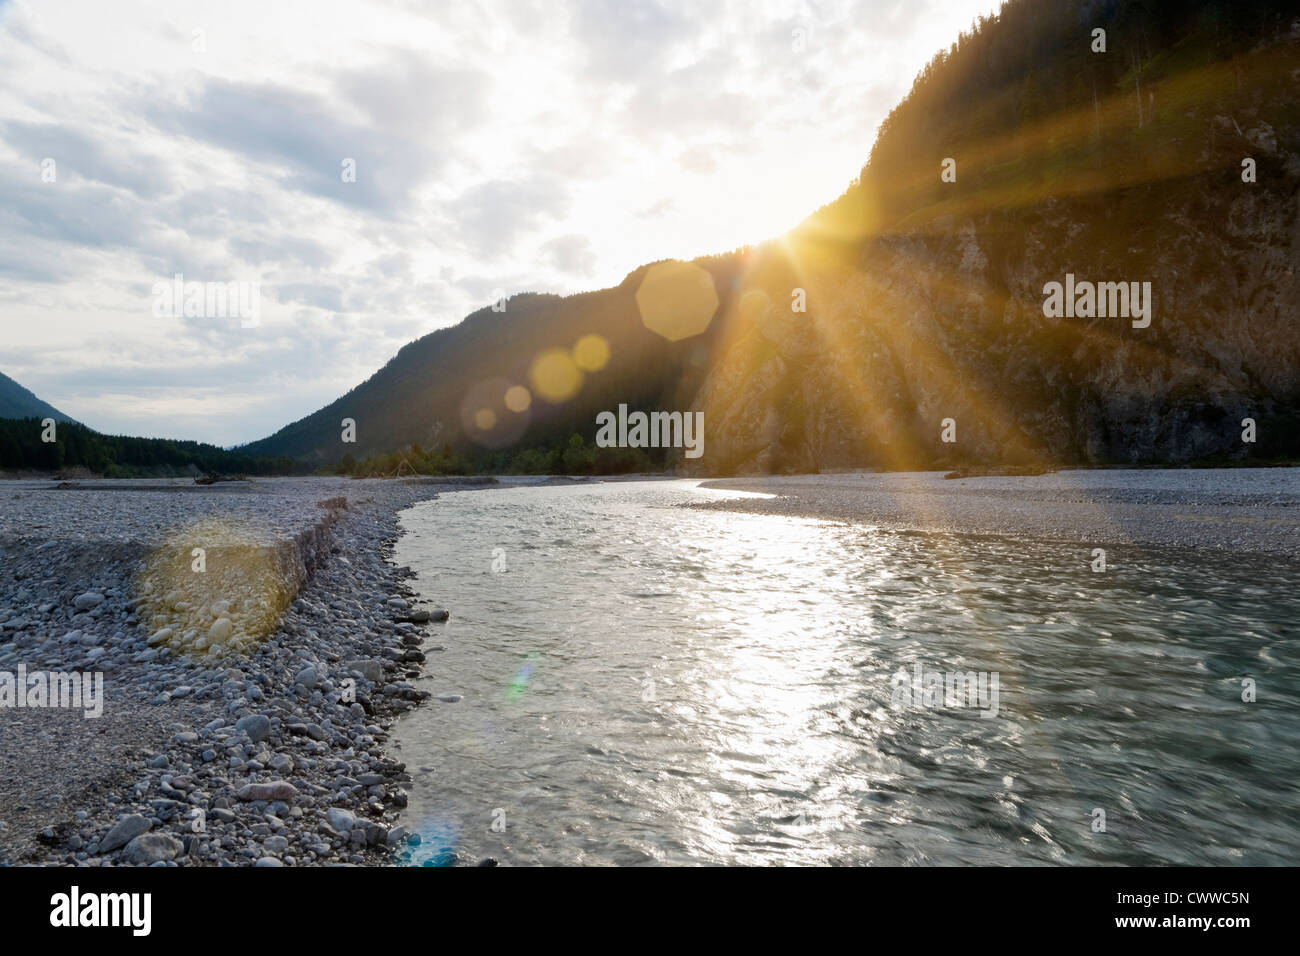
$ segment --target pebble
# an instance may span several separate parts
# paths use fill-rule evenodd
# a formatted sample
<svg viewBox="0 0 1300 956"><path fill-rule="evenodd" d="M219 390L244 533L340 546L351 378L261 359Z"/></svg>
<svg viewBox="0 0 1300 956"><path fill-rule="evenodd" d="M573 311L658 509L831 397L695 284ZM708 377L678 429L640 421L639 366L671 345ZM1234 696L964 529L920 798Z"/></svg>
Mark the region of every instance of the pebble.
<svg viewBox="0 0 1300 956"><path fill-rule="evenodd" d="M356 825L356 816L343 808L332 807L327 810L326 816L329 824L336 832L346 836Z"/></svg>
<svg viewBox="0 0 1300 956"><path fill-rule="evenodd" d="M151 864L160 861L170 860L183 853L184 845L180 840L170 834L164 833L144 833L135 837L126 846L122 857L128 861L140 865Z"/></svg>
<svg viewBox="0 0 1300 956"><path fill-rule="evenodd" d="M87 611L95 608L104 602L105 598L102 594L95 592L85 592L75 597L73 603L77 610L82 611Z"/></svg>
<svg viewBox="0 0 1300 956"><path fill-rule="evenodd" d="M99 843L99 853L110 852L124 846L133 839L151 829L152 821L140 814L130 814L123 817L113 826Z"/></svg>
<svg viewBox="0 0 1300 956"><path fill-rule="evenodd" d="M259 714L255 714L240 718L235 725L236 730L244 732L253 743L258 743L266 739L271 733L272 725L269 717Z"/></svg>
<svg viewBox="0 0 1300 956"><path fill-rule="evenodd" d="M159 718L138 724L137 756L124 783L86 791L81 803L62 811L53 802L31 834L44 834L37 862L177 866L379 863L395 845L417 838L395 824L406 797L381 749L393 718L429 695L404 681L419 675L419 633L406 620L422 622L426 609L412 610L399 571L383 558L397 531L396 511L435 493L416 484L328 479L257 479L248 490L165 492L180 481L159 481L145 508L139 495L87 489L56 499L26 491L21 482L0 515L0 540L6 540L0 580L0 661L20 650L33 668L91 664L113 676L114 696ZM289 568L290 604L270 630L251 637L250 615L262 610L260 595L240 590L196 591L220 573L209 550L207 574L161 580L140 574L141 561L172 540L173 530L216 518L228 524L233 514L263 546L279 548L273 566ZM0 758L47 746L36 739L6 733L0 740ZM33 522L60 529L43 550L22 540ZM349 501L347 509L330 509L330 531L322 533L316 502L334 496ZM0 827L0 858L5 858L13 828ZM351 698L338 685L346 677L358 678ZM106 539L114 546L86 551L85 541ZM178 549L178 566L189 571L189 548ZM107 721L102 727L110 739L123 731Z"/></svg>
<svg viewBox="0 0 1300 956"><path fill-rule="evenodd" d="M237 797L244 801L266 801L289 800L297 796L297 790L291 783L281 780L258 783L249 783L237 791Z"/></svg>

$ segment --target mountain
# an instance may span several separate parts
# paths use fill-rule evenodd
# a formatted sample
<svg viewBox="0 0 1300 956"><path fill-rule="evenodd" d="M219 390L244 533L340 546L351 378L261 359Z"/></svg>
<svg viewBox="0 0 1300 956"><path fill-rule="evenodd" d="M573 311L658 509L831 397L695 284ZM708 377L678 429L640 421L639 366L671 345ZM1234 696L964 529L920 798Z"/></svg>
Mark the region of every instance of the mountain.
<svg viewBox="0 0 1300 956"><path fill-rule="evenodd" d="M60 422L72 422L72 419L56 409L10 378L0 372L0 418L9 419L38 418L36 419L52 418Z"/></svg>
<svg viewBox="0 0 1300 956"><path fill-rule="evenodd" d="M1258 3L1070 3L1024 0L1011 3L935 59L885 122L858 183L753 264L746 282L776 305L728 318L727 342L695 403L706 414L711 471L803 471L864 465L899 467L963 462L1093 464L1300 455L1300 334L1296 329L1300 240L1300 108L1293 94L1300 67L1300 24ZM1079 281L1150 282L1153 310L1146 329L1123 317L1047 316L1046 285ZM790 286L805 288L808 315L789 312ZM1243 443L1243 419L1256 421L1257 443ZM1106 30L1106 53L1091 51L1094 29ZM944 420L954 423L956 443L942 442ZM954 159L955 183L942 179L946 159ZM1246 182L1245 159L1253 160L1255 182Z"/></svg>
<svg viewBox="0 0 1300 956"><path fill-rule="evenodd" d="M523 296L407 345L383 370L330 406L249 447L254 453L328 462L431 440L476 453L595 434L595 412L617 407L703 411L707 438L704 457L677 462L695 473L802 471L859 467L914 468L973 462L1001 465L1156 463L1248 457L1300 457L1300 336L1295 327L1300 238L1300 20L1258 0L1012 0L935 57L880 128L866 167L844 194L778 241L691 264L641 267L615 288L573 297ZM539 385L533 363L547 349L569 350L586 334L608 342L610 362L554 396L515 414L501 399L512 385ZM694 293L700 273L712 280L717 306L705 332L668 340L647 328L648 317L690 318L701 307ZM357 420L355 446L339 441L344 416ZM1242 441L1249 418L1258 440Z"/></svg>
<svg viewBox="0 0 1300 956"><path fill-rule="evenodd" d="M497 450L559 443L576 433L592 436L595 413L624 403L643 408L686 408L701 384L715 332L672 342L643 325L637 295L650 271L675 273L671 263L639 268L615 288L566 297L523 293L509 298L499 313L490 307L479 310L454 327L438 330L410 343L371 378L321 410L239 450L252 455L295 458L313 464L340 461L346 454L359 458L415 444L433 447L448 444L484 467ZM594 355L579 369L569 356L584 336L597 336L607 356ZM735 267L731 260L702 261L717 286L730 284ZM528 408L514 412L505 402L511 387L528 388ZM343 442L344 418L355 422L355 442ZM670 281L669 297L693 291ZM479 413L491 413L491 427L479 427L487 422Z"/></svg>

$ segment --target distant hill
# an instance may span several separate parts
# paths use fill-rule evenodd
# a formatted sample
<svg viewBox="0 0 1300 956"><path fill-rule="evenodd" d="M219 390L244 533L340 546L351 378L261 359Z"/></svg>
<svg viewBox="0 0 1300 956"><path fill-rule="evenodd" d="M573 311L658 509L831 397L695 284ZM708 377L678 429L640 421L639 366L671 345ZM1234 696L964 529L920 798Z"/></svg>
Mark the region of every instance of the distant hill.
<svg viewBox="0 0 1300 956"><path fill-rule="evenodd" d="M595 413L626 403L635 409L686 408L702 383L714 334L709 331L674 343L643 325L636 296L650 265L633 272L618 287L571 296L522 294L511 297L501 313L484 307L453 327L435 331L403 347L380 371L333 403L264 439L236 449L249 455L294 458L313 466L339 462L347 455L359 459L412 445L433 449L448 445L480 469L505 467L493 454L502 449L560 445L576 432L592 440ZM539 394L533 362L549 349L570 353L584 336L598 335L609 355L602 365L582 372L575 394L550 403ZM696 273L709 275L719 290L729 288L737 265L727 258L698 261ZM513 412L505 405L506 392L512 387L529 388L530 400L525 412ZM342 442L343 419L355 421L355 443ZM491 411L492 427L479 428L474 417L482 410Z"/></svg>
<svg viewBox="0 0 1300 956"><path fill-rule="evenodd" d="M781 472L866 467L945 467L966 462L1083 464L1300 457L1300 201L1300 100L1293 95L1300 56L1300 19L1266 0L1011 0L937 54L880 128L867 165L845 193L777 242L694 262L713 279L718 305L706 332L669 341L646 328L638 292L652 267L641 267L616 287L572 297L519 295L499 314L486 309L407 345L383 369L331 405L244 449L322 464L423 444L483 458L492 448L525 449L595 435L595 412L617 408L702 411L707 432L703 458L677 462L698 473ZM512 385L529 386L532 362L547 349L570 349L587 333L608 342L610 362L557 402L534 399L525 413L508 412L501 398ZM1045 303L1046 284L1075 280L1115 289L1119 283L1149 284L1148 317L1101 314L1091 305L1052 314ZM1258 443L1242 441L1246 418L1258 423ZM356 422L356 443L340 440L345 417Z"/></svg>
<svg viewBox="0 0 1300 956"><path fill-rule="evenodd" d="M60 422L70 422L75 421L39 398L33 393L12 379L0 372L0 418L9 419L38 418L36 419L52 418Z"/></svg>
<svg viewBox="0 0 1300 956"><path fill-rule="evenodd" d="M0 472L57 474L66 469L82 469L111 477L177 476L207 474L288 474L303 470L297 462L254 457L191 441L104 435L76 422L9 378L0 373ZM45 442L42 421L52 417L58 424L55 441Z"/></svg>

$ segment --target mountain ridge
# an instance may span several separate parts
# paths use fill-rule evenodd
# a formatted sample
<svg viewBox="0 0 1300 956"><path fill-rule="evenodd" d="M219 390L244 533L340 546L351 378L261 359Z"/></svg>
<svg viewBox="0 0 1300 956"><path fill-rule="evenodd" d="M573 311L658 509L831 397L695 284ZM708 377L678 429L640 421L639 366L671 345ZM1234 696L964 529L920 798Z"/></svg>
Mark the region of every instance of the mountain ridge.
<svg viewBox="0 0 1300 956"><path fill-rule="evenodd" d="M59 422L75 422L73 419L38 397L34 393L3 373L0 373L0 418L13 419L38 418L36 419L53 418Z"/></svg>
<svg viewBox="0 0 1300 956"><path fill-rule="evenodd" d="M1026 463L1097 465L1300 454L1300 337L1292 329L1300 255L1300 114L1293 99L1300 25L1264 3L1011 0L936 56L881 126L864 170L839 199L824 206L779 241L691 262L713 280L718 306L704 333L670 341L647 329L637 295L654 263L635 269L617 286L567 297L521 296L409 343L383 368L341 398L243 450L325 464L431 441L476 457L479 467L500 467L492 453L595 434L595 413L618 406L704 411L707 430L705 458L690 463L668 454L664 460L700 474ZM1152 281L1156 319L1147 330L1092 316L1063 319L1042 314L1042 286L1069 273L1102 281ZM572 349L583 335L599 335L609 345L609 365L581 376L578 392L515 414L500 403L508 388L530 384L530 363L547 350ZM1245 419L1255 420L1261 437L1253 448L1240 439ZM356 442L342 441L342 419L356 420ZM1244 180L1243 157L1259 168L1254 182ZM1105 52L1095 50L1097 29L1106 33ZM792 311L797 289L807 312Z"/></svg>

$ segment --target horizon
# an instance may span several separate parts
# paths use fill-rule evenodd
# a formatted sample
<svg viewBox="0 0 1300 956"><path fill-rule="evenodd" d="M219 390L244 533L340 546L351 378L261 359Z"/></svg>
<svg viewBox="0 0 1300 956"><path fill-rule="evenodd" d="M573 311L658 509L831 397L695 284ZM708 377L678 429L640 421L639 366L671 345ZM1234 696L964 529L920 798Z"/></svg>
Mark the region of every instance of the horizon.
<svg viewBox="0 0 1300 956"><path fill-rule="evenodd" d="M118 42L99 44L111 14L71 2L54 9L0 1L0 61L18 81L0 95L0 148L9 162L0 193L16 214L6 222L0 281L10 332L0 353L0 371L71 417L103 433L194 440L229 448L257 440L328 404L372 375L406 343L461 321L499 296L527 291L565 295L609 287L646 262L717 254L777 237L844 192L865 164L878 127L931 57L999 3L774 2L699 18L685 3L585 4L554 17L511 3L480 22L460 7L424 16L390 3L367 5L385 18L342 12L326 27L300 3L244 19L231 9L217 22L194 4L117 24ZM260 284L263 319L255 329L225 320L152 315L152 287L178 274L193 282ZM340 166L354 159L355 181L341 182ZM55 181L41 182L44 160L54 159ZM431 108L424 86L449 93ZM845 29L852 24L883 22L885 30ZM630 41L637 57L609 53ZM520 99L524 81L538 92ZM229 25L252 24L243 37Z"/></svg>

